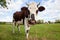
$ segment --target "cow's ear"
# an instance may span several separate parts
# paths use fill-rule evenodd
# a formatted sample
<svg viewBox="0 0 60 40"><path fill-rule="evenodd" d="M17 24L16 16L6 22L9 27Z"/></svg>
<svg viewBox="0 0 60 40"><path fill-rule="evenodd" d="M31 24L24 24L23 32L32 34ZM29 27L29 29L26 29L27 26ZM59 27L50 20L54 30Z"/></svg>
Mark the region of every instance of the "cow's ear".
<svg viewBox="0 0 60 40"><path fill-rule="evenodd" d="M45 9L45 7L41 6L38 8L38 11L44 11Z"/></svg>

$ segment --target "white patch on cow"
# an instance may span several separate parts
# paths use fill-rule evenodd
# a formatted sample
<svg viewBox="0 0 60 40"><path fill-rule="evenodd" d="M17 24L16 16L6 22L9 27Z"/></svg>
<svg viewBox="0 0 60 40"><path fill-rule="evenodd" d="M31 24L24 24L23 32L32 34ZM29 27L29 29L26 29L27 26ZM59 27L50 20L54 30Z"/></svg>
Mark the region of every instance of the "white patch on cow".
<svg viewBox="0 0 60 40"><path fill-rule="evenodd" d="M35 2L31 2L33 3L30 3L28 8L29 8L31 14L35 14L36 12L36 10L38 10L37 4Z"/></svg>
<svg viewBox="0 0 60 40"><path fill-rule="evenodd" d="M18 30L20 33L20 26L18 26Z"/></svg>
<svg viewBox="0 0 60 40"><path fill-rule="evenodd" d="M17 21L16 24L18 25L17 29L18 27L18 31L20 31L20 26L19 26L21 23L21 21Z"/></svg>
<svg viewBox="0 0 60 40"><path fill-rule="evenodd" d="M13 27L12 31L13 29L13 33L15 33L15 26L16 26L18 26L17 29L18 27L18 31L20 31L20 29L19 24L20 26L21 21L18 21L17 20L16 25L15 24L15 20L13 23Z"/></svg>
<svg viewBox="0 0 60 40"><path fill-rule="evenodd" d="M21 22L22 21L17 21L17 24L20 24Z"/></svg>
<svg viewBox="0 0 60 40"><path fill-rule="evenodd" d="M28 8L30 11L30 18L31 20L31 15L34 14L35 18L36 21L36 10L38 10L37 3L33 2L29 4L27 5L29 5Z"/></svg>
<svg viewBox="0 0 60 40"><path fill-rule="evenodd" d="M29 32L28 34L27 32L26 37L28 39Z"/></svg>
<svg viewBox="0 0 60 40"><path fill-rule="evenodd" d="M15 27L15 22L13 22L13 27L12 32L15 33L14 29Z"/></svg>
<svg viewBox="0 0 60 40"><path fill-rule="evenodd" d="M30 30L30 27L28 27L28 18L25 17L24 24L25 28L26 38L28 38L29 33L27 33L27 30Z"/></svg>

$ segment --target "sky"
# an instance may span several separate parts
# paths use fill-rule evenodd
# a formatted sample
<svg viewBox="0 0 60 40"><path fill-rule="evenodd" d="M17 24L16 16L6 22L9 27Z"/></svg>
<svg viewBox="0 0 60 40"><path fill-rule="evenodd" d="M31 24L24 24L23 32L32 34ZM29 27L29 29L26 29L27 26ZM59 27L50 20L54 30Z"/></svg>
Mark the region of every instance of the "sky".
<svg viewBox="0 0 60 40"><path fill-rule="evenodd" d="M21 7L26 6L26 3L33 2L33 1L37 3L41 2L40 3L40 6L44 6L45 8L45 10L41 12L38 12L37 19L37 20L41 19L39 20L43 20L47 22L48 21L52 21L53 22L58 19L60 19L60 0L10 0L12 1L7 0L5 1L10 2L10 5L7 4L8 9L4 8L3 9L0 5L0 22L12 22L13 18L13 13L17 11L20 11Z"/></svg>

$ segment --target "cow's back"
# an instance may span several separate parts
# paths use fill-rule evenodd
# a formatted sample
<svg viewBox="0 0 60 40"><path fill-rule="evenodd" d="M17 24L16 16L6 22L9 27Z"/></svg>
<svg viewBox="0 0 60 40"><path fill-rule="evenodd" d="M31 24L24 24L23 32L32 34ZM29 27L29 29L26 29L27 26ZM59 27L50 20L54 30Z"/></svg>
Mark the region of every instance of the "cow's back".
<svg viewBox="0 0 60 40"><path fill-rule="evenodd" d="M23 16L22 12L15 12L13 15L13 19L16 21L21 21L22 18L23 20Z"/></svg>

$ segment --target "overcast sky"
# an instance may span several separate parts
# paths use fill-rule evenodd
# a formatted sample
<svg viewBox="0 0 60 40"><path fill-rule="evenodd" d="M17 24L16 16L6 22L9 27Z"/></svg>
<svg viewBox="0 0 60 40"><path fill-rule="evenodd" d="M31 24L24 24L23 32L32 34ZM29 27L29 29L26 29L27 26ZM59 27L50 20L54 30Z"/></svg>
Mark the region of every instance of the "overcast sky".
<svg viewBox="0 0 60 40"><path fill-rule="evenodd" d="M41 19L42 20L43 19L45 21L53 21L57 19L60 19L60 0L12 0L11 2L8 0L5 1L10 2L10 5L7 4L8 8L9 9L3 8L2 9L0 5L0 23L1 21L4 22L12 22L13 14L14 12L19 11L21 10L19 9L23 6L26 6L26 3L32 2L33 1L37 3L41 2L40 3L40 6L44 6L46 8L45 11L41 12L38 13L37 18L37 19Z"/></svg>

